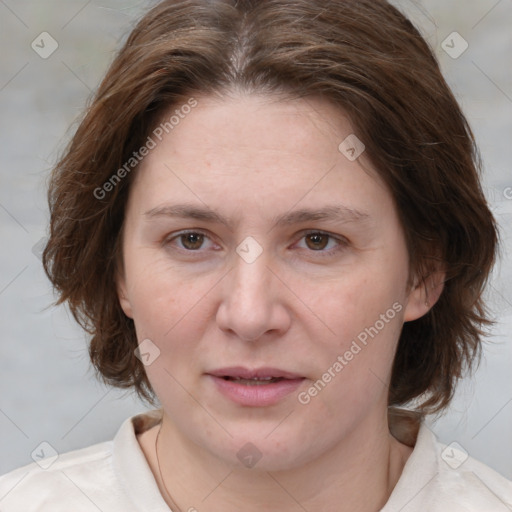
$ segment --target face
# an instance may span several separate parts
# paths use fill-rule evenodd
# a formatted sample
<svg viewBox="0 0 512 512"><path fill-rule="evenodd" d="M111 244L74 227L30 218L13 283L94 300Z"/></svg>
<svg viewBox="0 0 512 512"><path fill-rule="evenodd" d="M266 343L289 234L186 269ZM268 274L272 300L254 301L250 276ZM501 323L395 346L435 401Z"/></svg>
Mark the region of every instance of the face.
<svg viewBox="0 0 512 512"><path fill-rule="evenodd" d="M339 151L339 144L354 132L348 118L322 99L287 100L251 95L219 98L196 96L197 104L145 157L133 182L126 211L123 244L124 271L118 282L120 302L126 315L134 319L138 340L145 343L147 376L164 409L165 417L185 441L228 463L238 464L246 451L263 454L259 467L269 470L284 469L307 463L347 441L355 432L383 426L392 363L402 323L426 313L421 288L408 289L408 256L404 236L391 196L365 156Z"/></svg>

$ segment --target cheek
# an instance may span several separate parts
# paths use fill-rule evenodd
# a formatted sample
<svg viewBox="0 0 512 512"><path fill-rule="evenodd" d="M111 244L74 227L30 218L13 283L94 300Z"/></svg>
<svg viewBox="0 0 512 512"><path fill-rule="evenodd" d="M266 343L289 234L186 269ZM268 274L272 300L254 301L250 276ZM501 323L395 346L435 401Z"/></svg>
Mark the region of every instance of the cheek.
<svg viewBox="0 0 512 512"><path fill-rule="evenodd" d="M168 335L183 323L190 322L190 317L196 315L201 303L214 283L213 278L190 278L178 268L173 267L160 257L156 257L149 252L140 251L127 265L127 275L131 277L128 282L128 292L133 312L133 316L136 327L143 334L148 337L152 336L163 342Z"/></svg>
<svg viewBox="0 0 512 512"><path fill-rule="evenodd" d="M317 301L315 309L332 333L316 346L318 379L329 382L329 390L320 401L328 409L348 406L359 408L365 403L376 401L386 389L389 378L398 339L402 328L405 299L406 268L400 264L404 261L401 254L395 254L396 265L387 264L390 260L384 256L365 266L359 270L355 269L331 283L323 301Z"/></svg>
<svg viewBox="0 0 512 512"><path fill-rule="evenodd" d="M172 329L176 317L180 315L183 304L176 300L176 294L171 287L166 287L164 282L155 278L155 276L148 276L148 278L133 283L130 293L133 315L133 317L139 340L142 338L150 338L156 343L160 344L163 340L163 335L170 329Z"/></svg>
<svg viewBox="0 0 512 512"><path fill-rule="evenodd" d="M139 342L148 339L158 347L159 355L155 362L145 367L148 378L160 399L179 401L188 400L179 384L188 382L187 386L191 386L191 380L198 376L189 372L193 363L202 361L204 348L201 343L205 336L205 332L211 324L214 306L211 299L217 279L205 276L191 280L169 268L160 268L156 265L147 267L141 272L132 274L138 277L132 281L131 293L135 328Z"/></svg>
<svg viewBox="0 0 512 512"><path fill-rule="evenodd" d="M311 397L316 417L332 419L348 428L350 423L356 418L364 416L378 404L386 404L391 369L402 324L403 308L399 301L393 301L393 294L374 289L372 293L354 294L354 301L347 300L336 316L333 310L328 320L337 336L331 336L331 342L324 341L324 344L315 348L316 356L310 359L315 360L316 371L309 388L304 391Z"/></svg>
<svg viewBox="0 0 512 512"><path fill-rule="evenodd" d="M401 276L395 276L389 268L384 275L382 270L372 273L368 268L361 272L355 271L349 275L330 286L325 301L317 301L317 309L340 342L339 348L343 348L347 341L355 338L366 329L376 324L379 331L390 331L389 327L393 327L394 334L399 330L401 317L400 312L404 307L404 296ZM384 314L384 321L380 316ZM384 330L382 322L386 325ZM384 280L383 275L387 276Z"/></svg>
<svg viewBox="0 0 512 512"><path fill-rule="evenodd" d="M208 301L204 299L205 291L202 286L184 283L167 275L160 278L153 273L146 278L141 279L134 288L134 320L138 341L150 339L159 349L158 359L144 368L153 388L160 399L166 401L187 402L188 398L180 384L188 382L187 387L190 386L190 370L192 363L201 360L201 351L200 340L204 338L204 334L207 324L206 319L212 315L208 309Z"/></svg>

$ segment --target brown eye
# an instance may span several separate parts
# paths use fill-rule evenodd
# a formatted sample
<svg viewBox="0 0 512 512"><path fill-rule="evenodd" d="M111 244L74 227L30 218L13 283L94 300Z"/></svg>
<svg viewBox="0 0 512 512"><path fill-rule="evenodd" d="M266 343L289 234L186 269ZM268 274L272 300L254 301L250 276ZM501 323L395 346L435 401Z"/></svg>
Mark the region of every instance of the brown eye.
<svg viewBox="0 0 512 512"><path fill-rule="evenodd" d="M180 235L180 240L184 248L189 250L193 250L200 249L204 241L204 235L200 233L187 233Z"/></svg>
<svg viewBox="0 0 512 512"><path fill-rule="evenodd" d="M305 236L306 244L309 249L316 250L320 250L324 249L327 245L329 241L330 236L325 234L319 233L312 233Z"/></svg>

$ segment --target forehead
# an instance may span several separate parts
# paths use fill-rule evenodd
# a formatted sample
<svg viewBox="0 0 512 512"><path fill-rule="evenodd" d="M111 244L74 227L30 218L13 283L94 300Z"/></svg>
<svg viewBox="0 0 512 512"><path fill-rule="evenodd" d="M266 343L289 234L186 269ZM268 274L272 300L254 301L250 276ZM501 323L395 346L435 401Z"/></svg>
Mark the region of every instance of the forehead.
<svg viewBox="0 0 512 512"><path fill-rule="evenodd" d="M314 97L299 99L290 99L282 96L255 94L232 93L228 95L194 96L196 106L178 120L176 114L185 108L185 103L173 105L162 117L159 127L165 140L151 154L154 158L162 153L178 155L186 152L188 158L192 149L196 156L203 159L208 153L212 157L222 157L224 163L229 162L231 157L238 162L245 156L249 163L255 155L259 159L269 154L274 158L304 158L317 160L319 151L326 158L337 156L340 136L353 134L353 129L347 115L340 109L325 100ZM171 127L165 123L172 119L176 125Z"/></svg>
<svg viewBox="0 0 512 512"><path fill-rule="evenodd" d="M345 149L356 140L351 121L342 110L325 100L317 98L297 99L293 100L253 94L224 97L195 95L195 108L180 110L180 104L174 105L162 117L161 124L150 134L156 145L140 164L134 184L135 193L147 208L154 208L168 201L186 198L193 201L218 207L265 209L278 207L285 210L300 202L301 206L316 205L326 200L332 203L338 200L347 207L360 210L369 209L378 202L392 203L390 195L364 153L355 159L348 158Z"/></svg>

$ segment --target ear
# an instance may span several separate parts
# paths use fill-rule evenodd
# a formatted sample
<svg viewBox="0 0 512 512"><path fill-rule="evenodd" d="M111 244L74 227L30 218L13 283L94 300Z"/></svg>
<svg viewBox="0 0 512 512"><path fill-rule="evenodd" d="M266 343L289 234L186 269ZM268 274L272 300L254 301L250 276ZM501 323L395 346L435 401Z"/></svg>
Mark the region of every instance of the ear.
<svg viewBox="0 0 512 512"><path fill-rule="evenodd" d="M435 304L438 300L444 288L444 283L446 275L445 270L437 269L426 276L415 279L410 289L407 303L404 315L404 322L415 320L425 315Z"/></svg>
<svg viewBox="0 0 512 512"><path fill-rule="evenodd" d="M125 278L124 279L124 275L118 275L116 278L116 283L117 293L121 307L126 316L133 319L133 315L132 306L128 296Z"/></svg>

